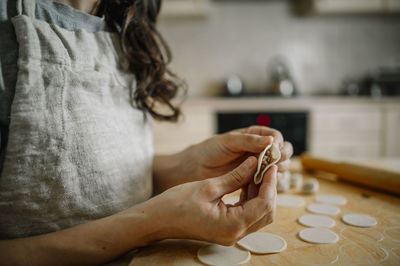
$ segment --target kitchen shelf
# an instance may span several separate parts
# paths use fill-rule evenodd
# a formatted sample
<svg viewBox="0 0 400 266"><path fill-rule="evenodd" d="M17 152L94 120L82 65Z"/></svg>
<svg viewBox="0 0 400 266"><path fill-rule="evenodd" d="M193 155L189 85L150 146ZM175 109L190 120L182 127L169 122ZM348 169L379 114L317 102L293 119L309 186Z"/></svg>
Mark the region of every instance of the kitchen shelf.
<svg viewBox="0 0 400 266"><path fill-rule="evenodd" d="M293 2L294 10L300 14L313 14L320 15L343 14L385 14L400 13L400 0L298 0Z"/></svg>

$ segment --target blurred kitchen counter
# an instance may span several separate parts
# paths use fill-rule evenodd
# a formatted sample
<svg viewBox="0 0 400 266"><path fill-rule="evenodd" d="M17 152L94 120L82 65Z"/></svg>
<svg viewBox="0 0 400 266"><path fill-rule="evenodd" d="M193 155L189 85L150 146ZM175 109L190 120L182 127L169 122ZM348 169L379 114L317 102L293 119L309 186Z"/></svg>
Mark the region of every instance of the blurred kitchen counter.
<svg viewBox="0 0 400 266"><path fill-rule="evenodd" d="M287 112L305 112L309 114L307 129L307 136L308 150L316 154L321 154L333 156L340 156L344 155L365 158L376 158L390 156L400 156L400 143L397 138L400 131L400 97L385 97L379 98L338 96L296 97L288 98L272 97L249 97L199 98L187 99L182 106L184 116L178 123L154 122L154 131L155 151L159 153L172 153L183 149L188 146L202 141L214 135L217 131L217 113L240 113Z"/></svg>
<svg viewBox="0 0 400 266"><path fill-rule="evenodd" d="M192 108L199 107L216 111L241 111L278 110L309 110L314 107L318 107L325 104L341 104L361 106L366 104L367 106L376 105L381 106L382 104L387 105L400 105L400 96L394 97L386 97L376 98L360 96L361 97L339 96L315 96L293 97L287 97L289 98L274 96L260 96L258 97L221 97L199 98L188 98L183 105L184 110L188 108Z"/></svg>

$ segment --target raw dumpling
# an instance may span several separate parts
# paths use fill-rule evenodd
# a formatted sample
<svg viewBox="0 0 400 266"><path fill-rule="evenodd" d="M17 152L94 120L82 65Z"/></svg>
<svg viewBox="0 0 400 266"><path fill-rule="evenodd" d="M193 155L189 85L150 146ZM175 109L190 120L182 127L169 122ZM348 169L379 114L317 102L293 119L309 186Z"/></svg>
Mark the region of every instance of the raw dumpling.
<svg viewBox="0 0 400 266"><path fill-rule="evenodd" d="M257 170L254 176L254 183L257 184L261 183L263 177L265 172L269 169L268 168L275 164L280 160L281 154L279 150L274 144L269 144L260 154L258 160L258 165Z"/></svg>

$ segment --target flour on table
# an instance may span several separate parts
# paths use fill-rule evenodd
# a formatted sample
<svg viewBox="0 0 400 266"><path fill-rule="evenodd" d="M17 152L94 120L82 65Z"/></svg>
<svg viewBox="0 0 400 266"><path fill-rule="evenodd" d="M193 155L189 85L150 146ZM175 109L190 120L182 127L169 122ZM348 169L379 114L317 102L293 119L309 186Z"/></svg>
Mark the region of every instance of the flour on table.
<svg viewBox="0 0 400 266"><path fill-rule="evenodd" d="M286 207L300 207L305 205L305 200L302 198L298 196L292 195L285 195L279 194L277 197L277 206Z"/></svg>
<svg viewBox="0 0 400 266"><path fill-rule="evenodd" d="M342 217L342 221L346 223L347 224L359 227L371 227L376 225L377 224L377 220L375 218L368 215L363 214L359 214L353 213L355 214L347 214Z"/></svg>
<svg viewBox="0 0 400 266"><path fill-rule="evenodd" d="M332 216L336 215L340 212L340 208L336 206L328 204L312 204L308 206L307 207L307 211L317 214L328 215Z"/></svg>
<svg viewBox="0 0 400 266"><path fill-rule="evenodd" d="M316 196L315 200L320 203L326 204L339 205L344 205L347 203L347 199L344 197L339 195L327 194L325 195L320 195Z"/></svg>
<svg viewBox="0 0 400 266"><path fill-rule="evenodd" d="M330 228L335 226L336 224L336 222L332 219L329 217L321 215L309 214L305 215L304 215L298 219L298 222L303 225L306 226L311 227L315 227Z"/></svg>
<svg viewBox="0 0 400 266"><path fill-rule="evenodd" d="M278 253L286 249L287 245L286 241L281 237L277 235L272 234L263 232L254 232L241 239L237 244L241 247L253 253L258 254Z"/></svg>
<svg viewBox="0 0 400 266"><path fill-rule="evenodd" d="M249 261L251 256L249 252L238 248L234 246L230 246L228 247L214 244L204 246L198 250L197 256L200 261L208 265L223 266L240 265L245 263Z"/></svg>
<svg viewBox="0 0 400 266"><path fill-rule="evenodd" d="M325 228L309 228L303 230L299 232L299 237L304 241L316 244L324 244L335 243L339 240L339 236L335 233Z"/></svg>

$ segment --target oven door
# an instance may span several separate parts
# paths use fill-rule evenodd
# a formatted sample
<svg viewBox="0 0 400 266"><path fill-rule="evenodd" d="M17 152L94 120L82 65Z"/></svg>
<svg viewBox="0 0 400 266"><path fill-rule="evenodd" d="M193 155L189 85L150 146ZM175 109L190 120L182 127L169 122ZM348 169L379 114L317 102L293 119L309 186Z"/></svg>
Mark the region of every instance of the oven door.
<svg viewBox="0 0 400 266"><path fill-rule="evenodd" d="M231 112L227 113L217 113L217 133L221 133L240 128L251 126L256 124L270 127L279 130L283 135L285 140L292 143L294 150L294 155L298 155L307 150L307 126L309 113L305 111L295 112L272 112L263 112L235 113Z"/></svg>

